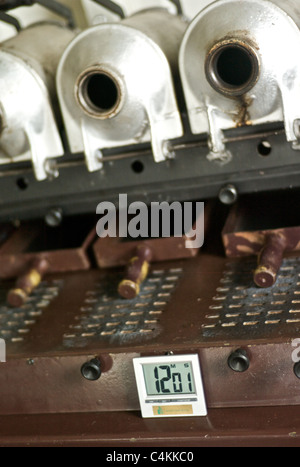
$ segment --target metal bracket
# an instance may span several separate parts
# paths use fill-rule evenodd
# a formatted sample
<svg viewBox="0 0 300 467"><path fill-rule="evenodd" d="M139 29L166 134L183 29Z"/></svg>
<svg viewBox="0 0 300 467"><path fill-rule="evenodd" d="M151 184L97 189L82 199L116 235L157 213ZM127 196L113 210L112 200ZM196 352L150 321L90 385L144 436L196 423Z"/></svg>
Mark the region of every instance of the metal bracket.
<svg viewBox="0 0 300 467"><path fill-rule="evenodd" d="M73 15L72 10L68 7L55 0L0 0L0 20L1 20L16 27L18 31L22 29L19 22L14 18L4 12L12 9L24 6L31 6L37 3L41 5L62 17L66 19L70 27L75 27L75 23Z"/></svg>
<svg viewBox="0 0 300 467"><path fill-rule="evenodd" d="M176 6L177 10L179 15L183 15L183 10L181 4L181 0L168 0Z"/></svg>
<svg viewBox="0 0 300 467"><path fill-rule="evenodd" d="M18 33L22 28L18 20L14 17L10 15L9 15L3 11L0 11L0 21L1 21L10 25L14 26ZM1 5L0 8L1 10Z"/></svg>
<svg viewBox="0 0 300 467"><path fill-rule="evenodd" d="M114 2L110 0L93 0L94 2L116 14L122 19L124 19L126 16L121 6Z"/></svg>
<svg viewBox="0 0 300 467"><path fill-rule="evenodd" d="M55 0L36 0L36 4L37 3L41 5L62 17L66 19L68 22L69 27L74 28L76 25L73 14L71 8L70 8L63 4Z"/></svg>
<svg viewBox="0 0 300 467"><path fill-rule="evenodd" d="M96 3L116 14L122 19L126 18L126 15L122 7L116 3L110 0L92 0ZM180 0L169 0L171 4L172 2L176 7L179 15L183 15L183 12Z"/></svg>

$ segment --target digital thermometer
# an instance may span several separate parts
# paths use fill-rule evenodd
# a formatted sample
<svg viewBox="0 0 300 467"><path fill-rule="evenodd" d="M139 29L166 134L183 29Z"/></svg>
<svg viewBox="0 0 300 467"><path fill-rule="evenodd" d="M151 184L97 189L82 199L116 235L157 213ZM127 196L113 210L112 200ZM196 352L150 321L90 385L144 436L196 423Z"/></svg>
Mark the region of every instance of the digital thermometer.
<svg viewBox="0 0 300 467"><path fill-rule="evenodd" d="M141 410L143 418L171 417L194 416L207 416L206 404L198 355L194 354L192 355L173 355L154 357L147 357L137 358L133 360Z"/></svg>

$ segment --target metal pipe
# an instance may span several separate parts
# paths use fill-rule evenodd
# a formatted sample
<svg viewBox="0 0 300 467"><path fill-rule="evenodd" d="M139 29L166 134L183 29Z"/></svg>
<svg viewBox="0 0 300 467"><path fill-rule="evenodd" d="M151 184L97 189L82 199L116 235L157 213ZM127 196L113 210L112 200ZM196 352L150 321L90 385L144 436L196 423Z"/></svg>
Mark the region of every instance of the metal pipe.
<svg viewBox="0 0 300 467"><path fill-rule="evenodd" d="M111 118L117 114L121 107L122 101L122 86L119 79L116 75L102 67L98 66L84 71L79 77L76 86L76 96L79 104L82 108L89 116L101 119Z"/></svg>
<svg viewBox="0 0 300 467"><path fill-rule="evenodd" d="M219 42L209 51L205 64L206 76L209 82L214 89L223 94L230 96L240 96L251 90L255 85L259 77L260 69L260 64L258 55L254 47L251 46L249 42L243 41L236 39L232 39Z"/></svg>

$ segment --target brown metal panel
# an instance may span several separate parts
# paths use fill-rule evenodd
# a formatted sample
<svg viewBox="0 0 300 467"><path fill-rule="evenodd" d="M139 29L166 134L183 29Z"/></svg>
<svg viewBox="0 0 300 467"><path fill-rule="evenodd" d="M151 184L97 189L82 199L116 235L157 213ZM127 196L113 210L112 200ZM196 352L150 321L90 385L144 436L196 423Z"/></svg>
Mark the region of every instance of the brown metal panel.
<svg viewBox="0 0 300 467"><path fill-rule="evenodd" d="M300 319L296 302L300 293L298 277L300 273L298 259L286 259L278 283L262 297L260 289L248 285L253 263L230 261L207 253L193 259L161 264L152 268L139 296L133 300L124 300L117 295L116 288L121 272L98 270L50 276L37 289L29 302L18 310L0 306L0 317L4 318L6 334L0 334L7 342L8 363L1 364L0 379L1 397L0 412L4 414L72 412L91 412L130 411L139 409L132 360L135 356L198 353L201 361L206 398L209 409L216 407L240 407L286 405L300 405L300 381L293 372L293 342L300 334ZM103 363L103 374L98 381L86 381L81 374L81 365L97 356ZM240 347L248 353L250 368L243 373L237 373L228 367L228 357Z"/></svg>
<svg viewBox="0 0 300 467"><path fill-rule="evenodd" d="M276 407L225 409L210 409L207 417L197 418L159 419L142 419L138 412L87 413L65 414L0 416L0 447L26 446L31 447L87 447L91 446L109 448L111 454L114 449L120 453L123 447L131 448L131 452L136 452L136 448L150 448L154 451L161 447L169 447L176 451L181 448L206 447L300 447L300 416L299 407ZM200 460L202 453L195 452L195 459L198 454ZM103 452L99 453L101 460Z"/></svg>

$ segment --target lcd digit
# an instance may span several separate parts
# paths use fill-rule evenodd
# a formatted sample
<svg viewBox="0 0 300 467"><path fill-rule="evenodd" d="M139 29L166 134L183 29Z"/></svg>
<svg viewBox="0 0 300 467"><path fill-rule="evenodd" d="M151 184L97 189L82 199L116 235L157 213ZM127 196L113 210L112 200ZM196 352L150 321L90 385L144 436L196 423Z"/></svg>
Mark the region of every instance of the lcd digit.
<svg viewBox="0 0 300 467"><path fill-rule="evenodd" d="M191 362L177 362L175 363L169 363L147 364L142 365L146 389L148 396L162 396L187 395L196 393L192 366Z"/></svg>

